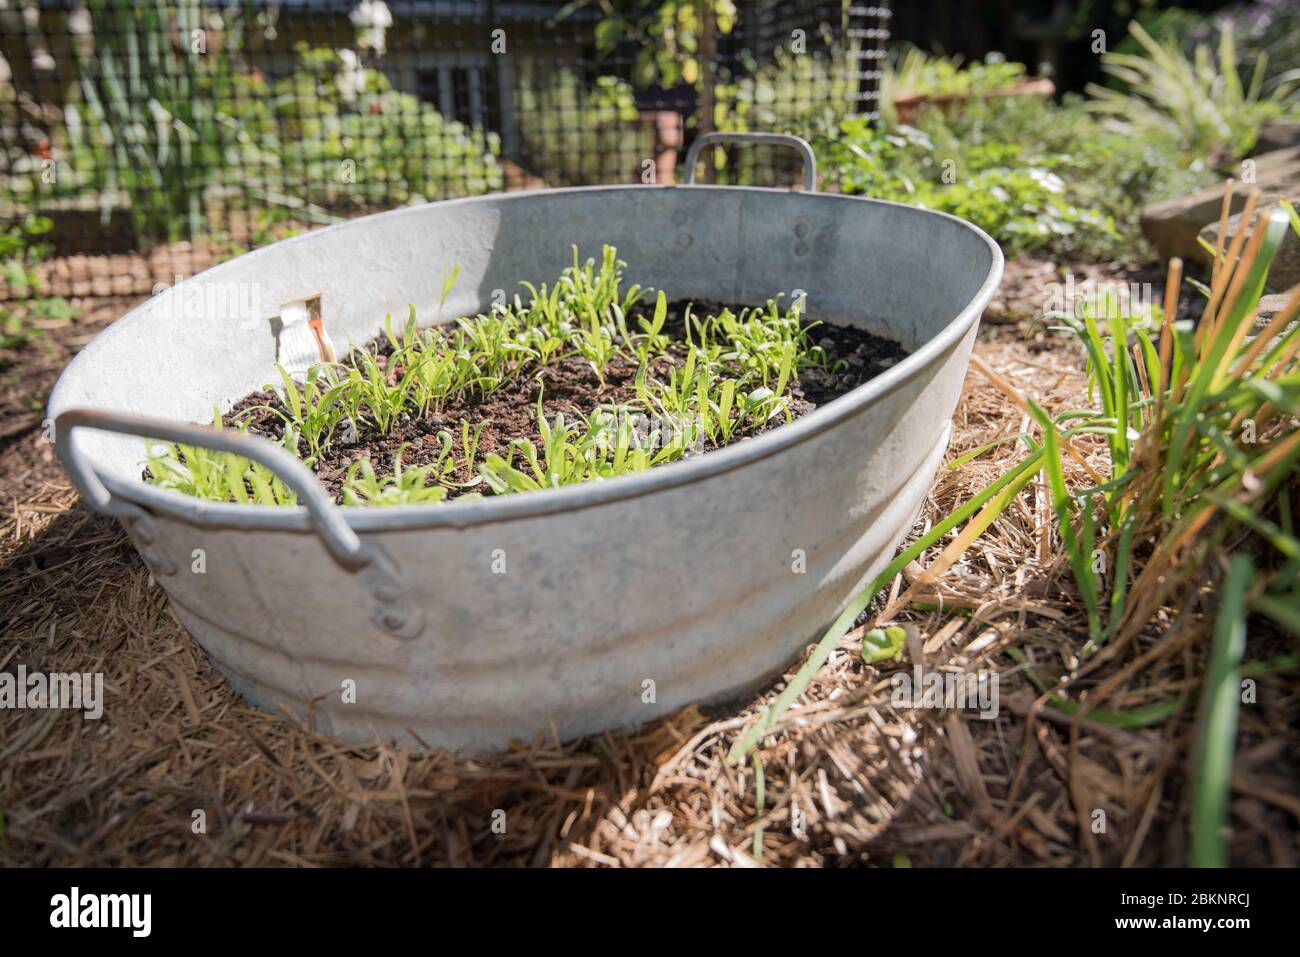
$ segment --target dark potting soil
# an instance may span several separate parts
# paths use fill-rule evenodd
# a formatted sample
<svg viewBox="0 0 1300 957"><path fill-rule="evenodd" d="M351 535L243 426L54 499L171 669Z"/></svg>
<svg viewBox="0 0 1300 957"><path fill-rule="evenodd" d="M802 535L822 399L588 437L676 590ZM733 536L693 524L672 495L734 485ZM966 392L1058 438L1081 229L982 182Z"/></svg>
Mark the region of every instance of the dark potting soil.
<svg viewBox="0 0 1300 957"><path fill-rule="evenodd" d="M347 470L355 462L368 456L377 475L391 474L399 449L403 468L434 464L442 451L439 431L450 432L458 467L451 480L465 483L475 476L464 474L461 421L468 421L472 433L480 422L485 422L478 442L477 461L492 453L507 456L511 440L525 436L537 444L537 404L540 391L543 413L549 420L562 411L570 421L604 406L634 402L637 363L618 357L605 368L604 383L586 359L571 356L507 381L486 397L476 395L423 417L404 412L386 435L368 422L357 422L357 442L342 443L338 430L313 471L339 502ZM806 368L791 388L793 415L797 418L871 380L907 355L899 344L855 328L813 321L810 338L825 350L832 366L842 359L848 367L839 373ZM223 417L228 427L247 420L250 433L281 439L284 421L265 407L286 411L273 389L250 393ZM689 305L694 316L717 315L725 304L685 300L671 303L663 332L672 339L667 355L651 362L650 376L664 380L672 367L684 363L684 316ZM385 336L367 344L382 365L393 351ZM483 482L468 491L492 494ZM628 325L635 329L639 313L634 307ZM785 424L783 418L759 432ZM457 497L453 488L447 498Z"/></svg>

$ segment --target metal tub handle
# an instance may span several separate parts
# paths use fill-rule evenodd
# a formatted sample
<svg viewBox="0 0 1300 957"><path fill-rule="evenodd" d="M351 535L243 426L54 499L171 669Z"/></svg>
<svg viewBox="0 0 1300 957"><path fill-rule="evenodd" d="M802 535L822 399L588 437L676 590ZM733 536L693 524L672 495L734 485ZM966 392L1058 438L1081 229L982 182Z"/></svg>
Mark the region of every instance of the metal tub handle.
<svg viewBox="0 0 1300 957"><path fill-rule="evenodd" d="M89 463L74 450L73 435L78 427L185 444L238 455L267 467L293 492L307 509L313 527L328 551L342 567L361 576L370 594L373 620L388 632L409 638L422 629L422 616L400 604L401 584L394 563L380 547L362 542L311 471L290 452L263 438L185 423L80 408L64 411L55 420L56 452L81 497L95 509L137 526L137 532L150 528L149 512L112 494Z"/></svg>
<svg viewBox="0 0 1300 957"><path fill-rule="evenodd" d="M803 163L804 192L816 192L817 173L815 156L810 144L802 138L788 134L759 132L755 133L711 132L698 137L692 144L687 153L682 185L694 185L696 169L700 154L705 146L720 143L738 143L763 144L789 147L800 153Z"/></svg>

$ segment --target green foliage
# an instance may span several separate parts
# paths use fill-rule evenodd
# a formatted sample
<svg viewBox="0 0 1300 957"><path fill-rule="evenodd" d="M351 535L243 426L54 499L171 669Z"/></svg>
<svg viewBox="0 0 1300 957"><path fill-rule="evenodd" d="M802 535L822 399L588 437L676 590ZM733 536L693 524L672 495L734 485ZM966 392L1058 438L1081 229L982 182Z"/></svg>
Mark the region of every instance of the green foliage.
<svg viewBox="0 0 1300 957"><path fill-rule="evenodd" d="M351 506L374 506L426 504L440 502L446 497L447 489L431 479L437 470L433 465L403 469L401 461L406 446L402 445L394 458L392 475L377 477L368 458L359 459L348 469L342 494L344 504Z"/></svg>
<svg viewBox="0 0 1300 957"><path fill-rule="evenodd" d="M242 34L238 7L223 10L219 21L196 0L181 0L173 16L161 0L134 5L94 0L92 45L78 58L80 102L68 106L67 120L71 163L55 190L90 187L103 196L105 217L120 190L127 195L136 237L148 243L198 235L205 227L211 188L218 185L274 210L285 210L306 221L329 222L338 212L489 192L504 187L498 135L445 119L433 106L392 88L383 71L359 65L353 53L299 44L293 73L273 82L236 62ZM203 30L204 51L190 52L196 30Z"/></svg>
<svg viewBox="0 0 1300 957"><path fill-rule="evenodd" d="M471 322L459 323L449 334L440 328L418 330L415 313L412 307L402 339L394 337L389 326L390 341L394 344L393 365L411 370L410 394L416 411L422 416L430 411L439 412L451 397L463 395L474 389L486 394L500 382L500 375L486 374L483 367L493 365L490 358L495 355L504 357L511 344L504 342L484 345L481 325ZM498 360L496 367L498 374L507 371Z"/></svg>
<svg viewBox="0 0 1300 957"><path fill-rule="evenodd" d="M708 3L716 33L730 35L735 25L737 12L734 0L705 0L665 3L654 0L571 0L556 17L558 21L585 7L598 6L601 16L594 31L597 51L604 56L612 55L621 45L634 45L638 52L633 74L635 82L643 88L658 84L666 88L682 83L694 84L712 64L702 63L700 57L700 39L703 26L700 16Z"/></svg>
<svg viewBox="0 0 1300 957"><path fill-rule="evenodd" d="M1114 118L1130 136L1141 137L1155 130L1175 137L1181 149L1191 156L1208 158L1217 168L1227 168L1251 151L1264 124L1285 116L1295 116L1300 105L1300 77L1282 77L1269 84L1267 57L1258 58L1248 76L1242 77L1231 21L1225 21L1220 32L1216 55L1207 44L1198 44L1190 57L1172 41L1156 41L1135 21L1129 30L1142 49L1142 54L1112 52L1103 56L1103 68L1126 88L1119 90L1090 84L1094 110Z"/></svg>
<svg viewBox="0 0 1300 957"><path fill-rule="evenodd" d="M1006 90L1027 79L1028 71L1023 64L1007 60L997 54L990 54L984 61L975 61L964 66L960 57L935 56L912 46L885 61L880 82L880 108L882 117L891 125L897 125L898 117L895 100L904 95L922 95L934 97L963 96L978 96Z"/></svg>
<svg viewBox="0 0 1300 957"><path fill-rule="evenodd" d="M390 354L358 348L339 364L314 366L297 380L280 367L279 405L253 407L240 415L268 409L283 423L282 444L313 466L346 424L348 433L365 428L387 434L408 417L440 412L452 403L487 394L532 370L567 357L583 357L601 377L614 360L637 361L636 402L617 408L601 408L575 421L561 414L548 421L538 400L538 445L526 436L513 439L505 456L491 454L478 461L478 445L485 423L461 422L461 461L456 460L452 434L439 431L440 451L435 463L403 471L398 457L393 476L378 476L369 461L353 463L345 480L345 504L433 502L444 497L432 487L463 489L483 482L496 494L530 491L627 474L679 459L763 428L781 416L792 418L791 391L802 369L827 367L826 355L812 342L797 305L784 310L773 300L763 307L686 320L688 341L674 345L665 331L668 301L660 291L649 317L637 316L639 332L629 328L628 316L646 293L641 286L624 282L626 265L608 245L599 259L582 260L575 247L572 262L552 285L526 286L532 297L447 326L420 330L413 310L399 333L389 317L384 326ZM221 453L186 450L151 459L151 482L220 501L239 500L241 475L257 494L261 488L241 465L228 473ZM444 304L455 279L454 271L443 288Z"/></svg>
<svg viewBox="0 0 1300 957"><path fill-rule="evenodd" d="M662 356L669 340L661 335L667 304L660 292L651 320L643 320L641 335L600 326L601 338L622 351L629 347L641 362L636 381L637 403L612 410L598 410L575 424L561 414L547 422L538 403L539 448L526 438L513 442L508 456L489 455L479 469L487 485L500 495L615 477L681 459L704 450L706 443L717 447L764 426L780 415L791 417L789 389L801 368L826 364L820 348L811 344L796 308L783 312L774 301L763 308L688 320L688 340L681 365L669 365L663 378L650 374L650 361ZM591 300L603 302L614 316L622 316L617 287L592 279L591 269L578 269L576 262L565 283L581 288ZM577 352L591 359L584 342L589 330L581 329L574 341ZM604 260L609 274L617 262L607 249Z"/></svg>
<svg viewBox="0 0 1300 957"><path fill-rule="evenodd" d="M191 496L212 501L262 505L291 506L297 503L296 496L266 467L242 457L190 445L161 443L149 439L146 443L146 456L150 483ZM213 428L220 431L223 427L220 414L214 410ZM240 430L247 432L247 425L241 425Z"/></svg>
<svg viewBox="0 0 1300 957"><path fill-rule="evenodd" d="M39 280L34 267L49 254L50 246L40 240L53 226L48 218L28 214L22 221L0 227L0 279L8 288L7 297L0 306L0 351L16 350L30 340L38 328L37 323L68 321L76 313L62 297L34 296Z"/></svg>
<svg viewBox="0 0 1300 957"><path fill-rule="evenodd" d="M1194 532L1196 548L1212 550L1252 529L1285 560L1300 556L1300 539L1260 519L1275 508L1275 497L1300 476L1300 434L1276 426L1300 413L1300 372L1294 359L1300 344L1300 326L1248 339L1247 335L1271 263L1289 227L1288 218L1279 211L1265 218L1257 257L1236 267L1241 276L1228 292L1229 266L1216 269L1215 293L1195 333L1188 324L1167 322L1157 347L1141 317L1131 315L1116 302L1086 303L1080 317L1066 312L1057 316L1085 347L1092 389L1102 407L1097 414L1070 413L1054 422L1030 403L1045 435L1045 467L1065 544L1089 617L1093 651L1133 621L1133 608L1173 589L1205 565L1183 559L1176 571L1163 567ZM1111 469L1096 486L1068 495L1062 465L1065 441L1073 434L1094 434L1105 439ZM1107 601L1090 559L1104 525L1115 546L1117 566ZM1136 541L1153 542L1154 550L1130 594L1129 583ZM1285 574L1276 580L1279 587L1291 588L1293 579ZM1108 621L1101 627L1102 611L1108 608Z"/></svg>
<svg viewBox="0 0 1300 957"><path fill-rule="evenodd" d="M551 186L571 186L610 182L628 182L642 172L632 164L654 157L655 135L653 125L641 119L630 84L613 76L598 76L592 84L584 84L571 69L552 70L528 61L524 67L517 95L517 121L526 164Z"/></svg>
<svg viewBox="0 0 1300 957"><path fill-rule="evenodd" d="M349 382L341 382L332 368L324 365L312 367L307 372L300 387L282 366L277 366L283 388L281 395L288 410L288 416L273 407L267 407L285 422L284 443L301 454L301 448L305 443L308 463L315 461L332 436L335 430L348 413Z"/></svg>
<svg viewBox="0 0 1300 957"><path fill-rule="evenodd" d="M386 364L381 366L378 358L367 350L356 350L354 363L347 371L347 377L342 386L343 394L351 418L357 419L366 414L382 433L389 433L404 411L412 402L419 365L409 367L392 381Z"/></svg>
<svg viewBox="0 0 1300 957"><path fill-rule="evenodd" d="M895 93L909 93L935 96L980 95L1003 91L1025 80L1028 74L1025 64L1007 60L998 54L990 54L982 61L977 60L963 66L960 56L951 58L930 55L916 48L909 48L898 60L890 60L885 72L889 83L882 82L882 86L891 85Z"/></svg>
<svg viewBox="0 0 1300 957"><path fill-rule="evenodd" d="M501 153L498 135L445 119L432 105L393 88L383 72L353 63L331 49L298 44L296 69L285 78L270 83L260 74L239 74L228 108L241 130L243 158L254 170L274 170L275 196L269 193L255 180L253 184L267 201L305 201L331 210L399 204L437 198L476 195L503 188L504 177L496 158Z"/></svg>
<svg viewBox="0 0 1300 957"><path fill-rule="evenodd" d="M1228 864L1224 836L1227 825L1242 683L1240 665L1246 649L1247 627L1247 592L1255 583L1253 563L1248 555L1232 555L1224 582L1211 648L1211 658L1194 758L1196 783L1192 813L1190 863L1193 867L1224 867Z"/></svg>
<svg viewBox="0 0 1300 957"><path fill-rule="evenodd" d="M224 26L218 31L199 0L146 0L132 4L100 0L88 0L92 29L89 46L77 43L79 104L69 104L67 118L73 168L104 197L106 218L116 190L127 193L136 237L151 242L199 236L205 224L207 191L217 172L224 167L235 132L224 106L232 93L233 67L230 50L239 44L240 20L238 8L226 9Z"/></svg>
<svg viewBox="0 0 1300 957"><path fill-rule="evenodd" d="M25 298L36 285L38 280L33 267L47 255L49 247L38 240L52 228L52 222L47 218L29 214L22 222L0 226L0 278L9 288L9 299Z"/></svg>
<svg viewBox="0 0 1300 957"><path fill-rule="evenodd" d="M1146 247L1137 225L1142 206L1207 185L1253 146L1264 121L1297 114L1296 77L1267 74L1267 57L1257 57L1250 75L1242 79L1231 28L1220 34L1217 57L1205 45L1188 57L1172 41L1156 42L1134 23L1132 40L1140 52L1108 54L1107 70L1128 84L1125 90L1089 87L1094 99L1067 96L1058 103L1034 96L972 97L950 107L922 109L914 128L889 122L874 126L854 117L832 125L807 120L793 128L813 138L827 187L934 208L967 218L991 233L1011 255L1040 250L1054 255L1096 259L1127 257ZM914 52L905 55L886 77L886 98L911 86L933 94L993 92L1025 76L1023 66L998 60L962 67L958 61Z"/></svg>
<svg viewBox="0 0 1300 957"><path fill-rule="evenodd" d="M1244 66L1250 70L1262 59L1267 63L1269 71L1273 76L1293 75L1300 70L1300 7L1290 0L1252 0L1235 5L1222 15L1231 19Z"/></svg>
<svg viewBox="0 0 1300 957"><path fill-rule="evenodd" d="M681 442L676 440L660 445L658 433L644 434L638 426L640 421L631 408L599 409L571 424L561 412L549 421L543 414L540 396L537 411L540 448L527 438L512 440L507 458L490 453L478 469L488 487L498 494L529 492L626 475L682 458L687 451ZM513 463L517 452L521 461L519 468Z"/></svg>
<svg viewBox="0 0 1300 957"><path fill-rule="evenodd" d="M1254 71L1262 59L1272 83L1284 82L1287 75L1300 70L1300 7L1291 0L1245 0L1211 13L1201 13L1174 7L1153 10L1149 15L1138 14L1137 20L1148 34L1159 43L1175 46L1187 56L1194 57L1197 46L1214 44L1224 26L1232 30L1238 61L1246 75ZM1130 34L1115 48L1118 53L1141 54L1144 46Z"/></svg>
<svg viewBox="0 0 1300 957"><path fill-rule="evenodd" d="M1115 231L1087 228L1056 236L1044 247L1055 254L1096 260L1131 257L1145 244L1137 224L1142 206L1212 184L1217 178L1207 160L1186 155L1170 131L1154 129L1137 138L1108 118L1098 116L1083 98L1069 94L1059 104L1040 97L1005 97L967 103L958 111L925 111L917 124L933 142L935 155L958 157L959 167L976 168L980 155L1003 151L1030 164L1043 163L1063 183L1065 201L1077 209L1090 211L1115 224Z"/></svg>
<svg viewBox="0 0 1300 957"><path fill-rule="evenodd" d="M1103 211L1072 204L1065 181L1058 171L1069 164L1066 156L1044 153L1016 143L975 142L967 146L954 139L954 153L941 153L927 134L906 125L891 131L858 116L842 121L836 130L817 138L815 148L823 162L823 181L845 192L912 204L963 217L984 228L1010 256L1075 240L1078 235L1101 239L1115 239L1114 223Z"/></svg>
<svg viewBox="0 0 1300 957"><path fill-rule="evenodd" d="M1040 250L1054 255L1098 259L1132 256L1146 246L1137 224L1142 206L1216 182L1213 156L1190 148L1169 124L1149 125L1137 136L1129 125L1082 98L1070 94L1058 102L1035 96L974 97L944 109L922 109L914 126L871 125L855 118L830 126L809 122L795 128L814 139L826 187L924 206L966 217L991 233L1012 254ZM1018 64L1009 64L1005 75L996 72L947 85L975 90L1024 73ZM951 61L923 58L927 66L943 62L942 75L969 73Z"/></svg>
<svg viewBox="0 0 1300 957"><path fill-rule="evenodd" d="M666 319L667 303L665 294L661 291L657 294L655 310L650 321L643 318L638 320L642 333L641 337L634 337L633 348L641 366L645 366L651 357L662 352L668 345L668 337L662 334Z"/></svg>
<svg viewBox="0 0 1300 957"><path fill-rule="evenodd" d="M795 307L783 313L773 300L763 309L743 309L738 317L726 308L718 316L688 319L687 355L682 365L669 368L666 380L653 378L643 363L635 385L642 406L670 427L686 454L705 440L716 446L726 444L742 434L760 429L779 416L792 417L789 388L802 368L826 365L821 348L813 345Z"/></svg>

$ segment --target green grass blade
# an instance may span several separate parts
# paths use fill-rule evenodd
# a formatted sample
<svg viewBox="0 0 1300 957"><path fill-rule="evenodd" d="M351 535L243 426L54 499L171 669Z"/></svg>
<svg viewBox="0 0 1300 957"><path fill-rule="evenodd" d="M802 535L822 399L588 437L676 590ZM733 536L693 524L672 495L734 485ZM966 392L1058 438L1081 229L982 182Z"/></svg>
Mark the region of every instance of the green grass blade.
<svg viewBox="0 0 1300 957"><path fill-rule="evenodd" d="M1224 832L1226 828L1241 688L1240 665L1246 647L1246 593L1254 578L1253 564L1248 556L1233 555L1221 590L1220 607L1211 646L1209 671L1206 682L1198 731L1194 764L1190 864L1199 867L1224 867L1227 862Z"/></svg>

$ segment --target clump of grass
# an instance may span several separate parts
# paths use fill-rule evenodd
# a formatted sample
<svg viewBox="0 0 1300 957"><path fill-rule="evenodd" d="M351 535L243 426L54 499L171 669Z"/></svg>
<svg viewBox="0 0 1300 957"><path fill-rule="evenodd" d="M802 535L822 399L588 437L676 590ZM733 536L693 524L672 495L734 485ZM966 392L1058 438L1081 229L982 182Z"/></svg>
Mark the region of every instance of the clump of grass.
<svg viewBox="0 0 1300 957"><path fill-rule="evenodd" d="M1247 618L1254 615L1300 637L1300 546L1292 503L1300 487L1300 322L1300 289L1263 329L1253 328L1266 276L1289 227L1300 236L1300 218L1286 205L1265 212L1250 235L1241 230L1226 249L1221 238L1199 323L1175 322L1182 264L1172 262L1158 335L1147 333L1143 317L1130 317L1115 303L1102 303L1098 311L1057 316L1085 347L1095 408L1070 410L1052 416L974 356L972 364L1031 417L1035 432L1011 437L1027 447L1027 457L904 550L839 616L770 710L735 742L729 757L741 762L789 708L875 596L907 565L955 531L955 537L904 593L881 608L872 621L885 621L945 572L1035 478L1042 476L1052 497L1057 541L1069 561L1089 633L1079 652L1085 672L1122 660L1159 613L1190 616L1177 622L1199 636L1208 665L1196 723L1191 830L1192 863L1224 863L1224 837ZM1178 717L1183 703L1166 692L1139 709L1101 709L1117 682L1105 682L1081 695L1075 679L1057 689L1039 688L1073 715L1128 727ZM1083 435L1104 441L1105 466L1095 468L1074 444ZM1149 653L1125 665L1131 679L1165 658ZM1080 488L1067 478L1066 459L1081 465L1088 481ZM1251 195L1241 221L1251 223L1259 197ZM1109 575L1094 571L1098 554L1108 557ZM1188 612L1199 603L1214 603L1208 616ZM991 444L960 458L951 468L986 452ZM1181 653L1181 647L1166 642L1164 655ZM1221 219L1229 215L1230 183Z"/></svg>
<svg viewBox="0 0 1300 957"><path fill-rule="evenodd" d="M1143 55L1109 51L1102 58L1103 69L1126 86L1123 91L1089 83L1087 90L1092 96L1091 109L1114 118L1134 138L1148 138L1152 132L1171 134L1191 155L1213 155L1220 166L1227 167L1253 148L1265 124L1293 114L1300 99L1300 79L1292 71L1269 78L1267 56L1259 57L1244 83L1231 20L1220 23L1217 51L1201 43L1190 57L1173 41L1159 42L1135 21L1128 27Z"/></svg>

